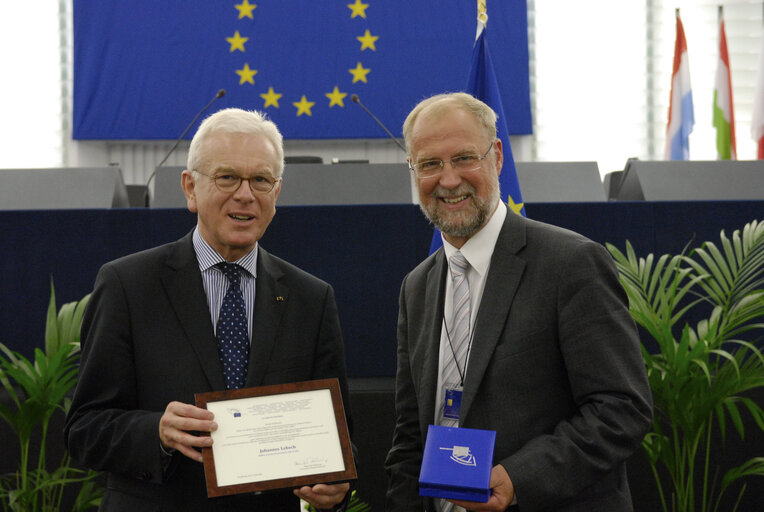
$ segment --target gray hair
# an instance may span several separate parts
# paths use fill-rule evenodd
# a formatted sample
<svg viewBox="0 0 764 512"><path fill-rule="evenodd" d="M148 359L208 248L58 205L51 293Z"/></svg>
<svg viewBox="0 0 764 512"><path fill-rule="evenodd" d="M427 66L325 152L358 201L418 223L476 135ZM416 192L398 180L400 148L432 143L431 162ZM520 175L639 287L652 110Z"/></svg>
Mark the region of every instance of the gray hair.
<svg viewBox="0 0 764 512"><path fill-rule="evenodd" d="M257 111L248 111L236 108L228 108L219 111L209 116L202 122L192 140L190 145L187 162L187 169L196 170L202 157L201 148L206 138L215 133L255 134L264 136L273 146L278 157L277 170L277 177L281 177L284 169L284 161L283 138L276 125L262 113Z"/></svg>
<svg viewBox="0 0 764 512"><path fill-rule="evenodd" d="M419 115L426 109L432 114L438 114L446 110L450 107L456 107L473 114L478 122L484 129L488 138L492 141L496 139L497 130L496 125L498 116L487 104L469 94L461 92L434 95L420 102L408 115L403 125L403 134L407 152L410 157L410 138L413 127Z"/></svg>

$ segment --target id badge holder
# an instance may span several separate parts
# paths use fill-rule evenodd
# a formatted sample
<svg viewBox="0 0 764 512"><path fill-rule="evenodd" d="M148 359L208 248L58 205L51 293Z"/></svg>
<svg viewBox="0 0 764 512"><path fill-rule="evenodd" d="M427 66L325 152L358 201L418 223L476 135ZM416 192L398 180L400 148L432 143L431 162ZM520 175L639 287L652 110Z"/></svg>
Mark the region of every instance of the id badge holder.
<svg viewBox="0 0 764 512"><path fill-rule="evenodd" d="M460 416L460 409L462 397L462 386L457 387L452 387L446 388L444 397L445 403L444 405L443 416L450 419L458 420Z"/></svg>

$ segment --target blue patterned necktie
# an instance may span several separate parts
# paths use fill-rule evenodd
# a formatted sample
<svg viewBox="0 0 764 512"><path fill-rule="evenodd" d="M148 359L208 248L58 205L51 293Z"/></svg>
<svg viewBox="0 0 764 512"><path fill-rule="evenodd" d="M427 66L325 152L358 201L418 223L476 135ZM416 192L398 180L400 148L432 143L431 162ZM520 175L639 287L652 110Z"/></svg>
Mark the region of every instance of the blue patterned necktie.
<svg viewBox="0 0 764 512"><path fill-rule="evenodd" d="M247 372L249 353L249 343L247 317L243 296L240 288L241 270L239 265L224 262L217 265L228 278L229 286L223 300L218 317L217 328L217 335L218 347L223 368L226 389L237 389L244 386Z"/></svg>

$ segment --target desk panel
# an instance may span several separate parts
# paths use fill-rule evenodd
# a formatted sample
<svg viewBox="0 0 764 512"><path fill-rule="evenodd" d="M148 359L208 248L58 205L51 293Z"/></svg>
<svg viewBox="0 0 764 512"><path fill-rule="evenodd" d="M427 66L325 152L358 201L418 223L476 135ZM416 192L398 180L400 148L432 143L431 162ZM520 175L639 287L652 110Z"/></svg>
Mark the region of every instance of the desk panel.
<svg viewBox="0 0 764 512"><path fill-rule="evenodd" d="M432 231L416 205L348 205L344 206L281 207L261 243L268 250L334 285L347 351L348 371L351 377L390 377L395 375L397 300L401 278L427 255ZM35 347L43 347L45 319L51 275L55 281L58 305L78 299L90 292L98 269L103 263L124 255L178 239L195 225L195 216L182 209L133 209L30 211L0 211L0 248L3 256L0 283L0 342L29 356ZM628 238L640 255L681 251L689 241L717 240L722 228L729 233L755 218L764 219L764 201L640 202L526 204L529 217L571 229L602 243L610 242L621 248Z"/></svg>

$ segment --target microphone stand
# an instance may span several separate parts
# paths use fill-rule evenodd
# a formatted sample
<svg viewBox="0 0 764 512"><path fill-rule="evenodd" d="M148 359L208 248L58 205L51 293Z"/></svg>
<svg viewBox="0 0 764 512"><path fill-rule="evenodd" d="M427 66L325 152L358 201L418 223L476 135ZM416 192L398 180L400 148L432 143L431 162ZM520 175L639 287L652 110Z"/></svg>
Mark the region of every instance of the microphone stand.
<svg viewBox="0 0 764 512"><path fill-rule="evenodd" d="M150 183L156 174L156 170L163 165L178 146L183 138L184 138L190 129L204 112L218 99L224 96L226 93L225 89L220 89L208 104L196 114L192 121L188 124L183 132L165 156L155 168L147 180L146 185L145 206L148 207L150 200L149 188Z"/></svg>

